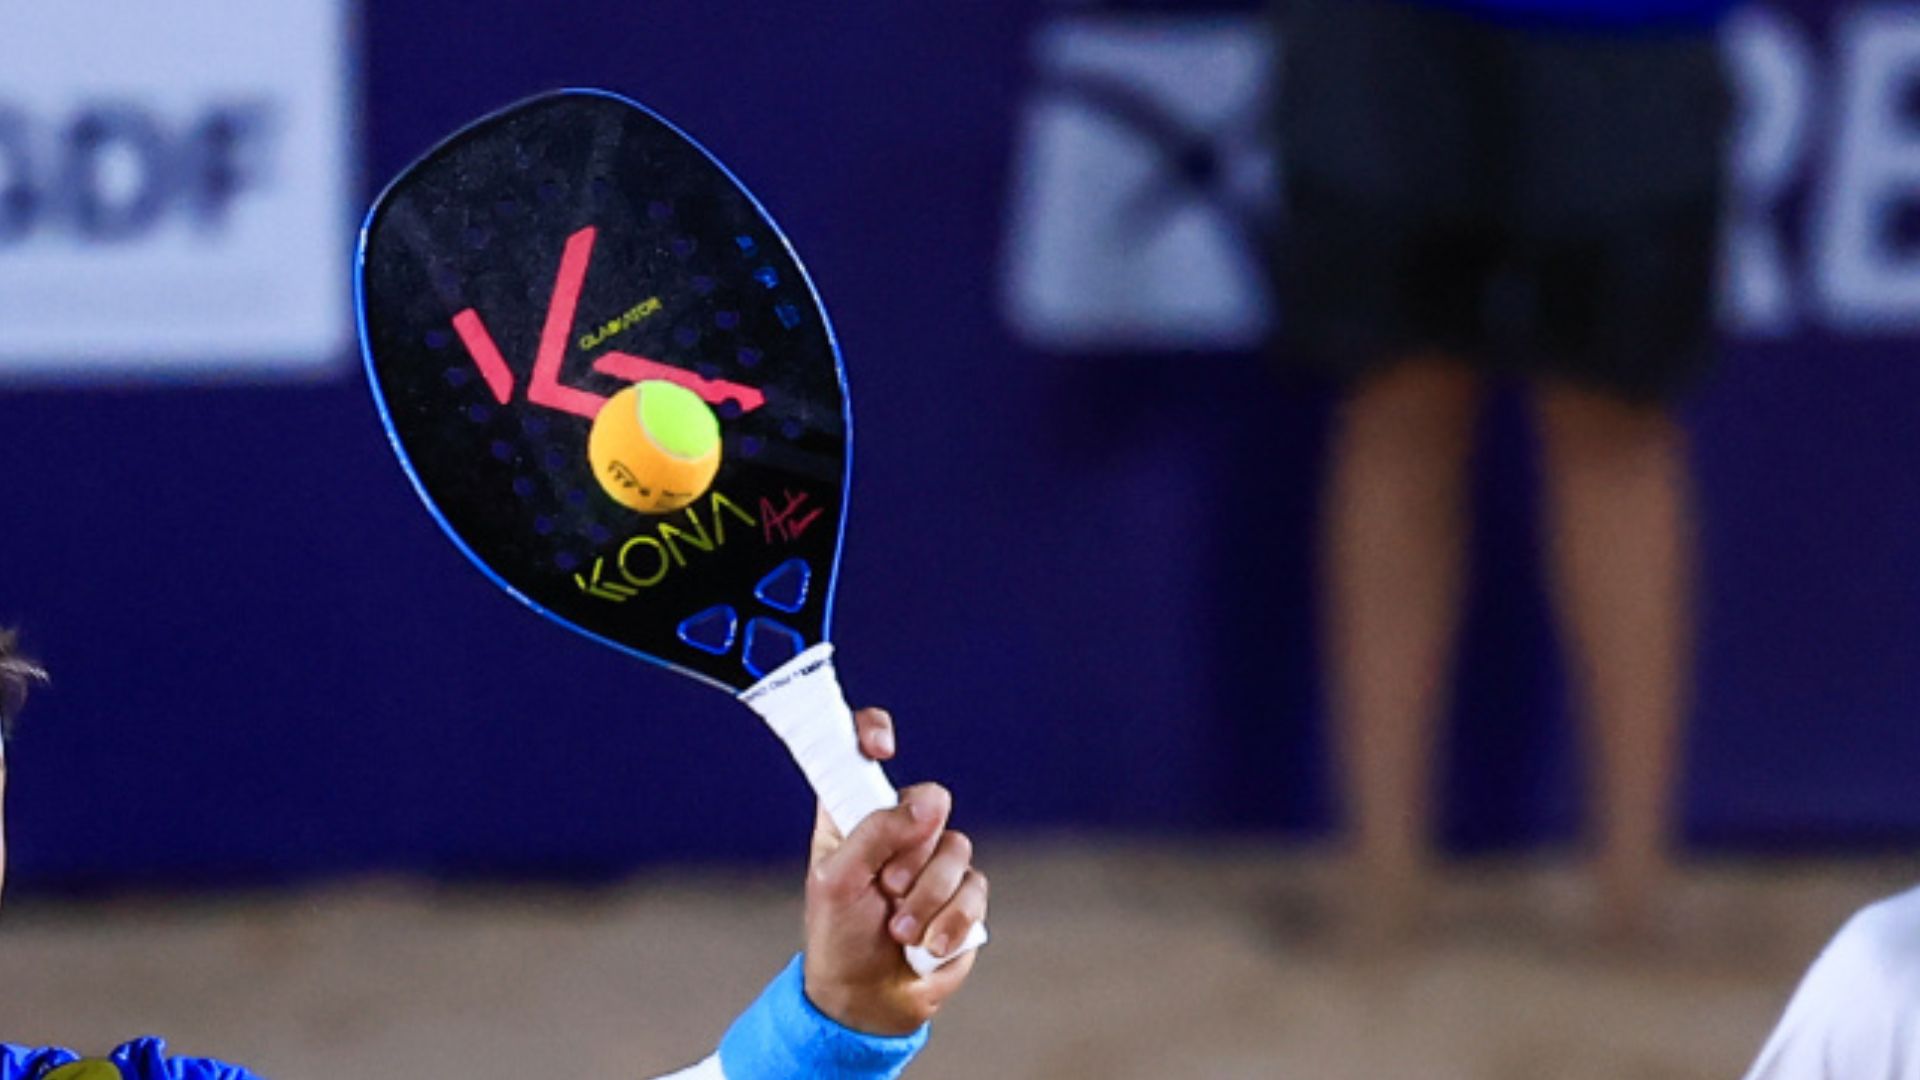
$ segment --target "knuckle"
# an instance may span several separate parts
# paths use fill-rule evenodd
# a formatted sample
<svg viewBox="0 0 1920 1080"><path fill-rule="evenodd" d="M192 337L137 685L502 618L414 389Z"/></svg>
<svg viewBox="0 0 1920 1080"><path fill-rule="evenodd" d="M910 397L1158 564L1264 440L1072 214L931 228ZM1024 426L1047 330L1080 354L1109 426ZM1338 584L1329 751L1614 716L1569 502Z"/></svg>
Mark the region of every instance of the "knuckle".
<svg viewBox="0 0 1920 1080"><path fill-rule="evenodd" d="M812 872L808 874L805 887L806 895L811 899L824 899L830 896L833 891L834 883L831 871L824 866L814 868Z"/></svg>
<svg viewBox="0 0 1920 1080"><path fill-rule="evenodd" d="M965 862L970 861L975 847L969 836L963 832L955 830L949 830L945 835L945 842L956 857Z"/></svg>
<svg viewBox="0 0 1920 1080"><path fill-rule="evenodd" d="M936 918L944 903L944 899L932 890L916 889L901 905L912 914L924 926Z"/></svg>
<svg viewBox="0 0 1920 1080"><path fill-rule="evenodd" d="M957 903L977 920L983 918L989 903L989 891L984 878L968 882L970 887L963 889Z"/></svg>

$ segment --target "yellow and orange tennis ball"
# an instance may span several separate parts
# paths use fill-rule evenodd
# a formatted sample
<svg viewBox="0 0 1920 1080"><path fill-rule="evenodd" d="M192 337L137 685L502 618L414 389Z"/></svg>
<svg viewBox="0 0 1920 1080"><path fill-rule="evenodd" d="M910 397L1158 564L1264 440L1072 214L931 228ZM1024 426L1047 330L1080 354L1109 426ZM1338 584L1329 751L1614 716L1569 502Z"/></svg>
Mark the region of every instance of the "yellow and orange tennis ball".
<svg viewBox="0 0 1920 1080"><path fill-rule="evenodd" d="M588 458L595 477L609 497L630 508L648 514L665 514L686 506L709 488L720 466L721 444L718 420L712 409L691 390L665 380L644 380L615 393L596 415L588 439Z"/></svg>

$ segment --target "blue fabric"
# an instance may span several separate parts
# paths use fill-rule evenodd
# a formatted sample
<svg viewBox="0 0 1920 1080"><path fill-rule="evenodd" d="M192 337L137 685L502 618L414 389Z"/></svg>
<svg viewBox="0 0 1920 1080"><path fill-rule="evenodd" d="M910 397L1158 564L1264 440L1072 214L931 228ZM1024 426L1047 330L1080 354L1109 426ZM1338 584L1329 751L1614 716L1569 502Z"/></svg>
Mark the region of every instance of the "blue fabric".
<svg viewBox="0 0 1920 1080"><path fill-rule="evenodd" d="M894 1080L924 1045L931 1025L924 1025L911 1035L898 1037L871 1036L847 1028L820 1012L804 995L802 956L797 956L728 1030L719 1047L720 1062L728 1080L797 1080L802 1077L823 1080Z"/></svg>
<svg viewBox="0 0 1920 1080"><path fill-rule="evenodd" d="M1612 29L1650 29L1668 27L1709 27L1733 6L1734 0L1414 0L1418 3L1517 23L1592 27Z"/></svg>
<svg viewBox="0 0 1920 1080"><path fill-rule="evenodd" d="M260 1080L256 1075L239 1067L205 1059L167 1057L164 1039L148 1037L128 1042L115 1049L107 1059L119 1068L124 1080ZM0 1080L38 1080L60 1067L83 1059L71 1051L60 1048L31 1048L0 1044Z"/></svg>

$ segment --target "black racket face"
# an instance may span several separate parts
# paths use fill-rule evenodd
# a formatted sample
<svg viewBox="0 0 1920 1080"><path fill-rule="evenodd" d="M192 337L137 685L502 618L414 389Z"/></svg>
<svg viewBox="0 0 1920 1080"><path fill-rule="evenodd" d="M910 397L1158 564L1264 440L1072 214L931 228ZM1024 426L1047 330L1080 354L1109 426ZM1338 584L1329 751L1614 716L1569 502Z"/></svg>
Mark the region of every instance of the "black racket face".
<svg viewBox="0 0 1920 1080"><path fill-rule="evenodd" d="M357 276L361 336L369 378L394 446L421 497L456 544L497 583L545 615L605 642L731 689L742 689L827 633L845 507L850 421L836 342L811 284L779 230L749 193L706 151L648 109L597 91L564 91L522 102L460 131L405 172L377 201L363 230ZM709 403L720 423L721 461L710 487L682 509L656 514L630 509L605 492L586 451L594 417L609 396L644 378L680 383Z"/></svg>

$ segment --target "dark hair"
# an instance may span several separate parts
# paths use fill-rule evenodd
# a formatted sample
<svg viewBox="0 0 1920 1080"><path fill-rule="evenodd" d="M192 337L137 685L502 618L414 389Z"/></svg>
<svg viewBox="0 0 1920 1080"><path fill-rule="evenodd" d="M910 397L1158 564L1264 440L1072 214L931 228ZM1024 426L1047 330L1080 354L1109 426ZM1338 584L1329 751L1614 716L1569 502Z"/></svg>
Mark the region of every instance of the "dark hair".
<svg viewBox="0 0 1920 1080"><path fill-rule="evenodd" d="M0 736L7 734L16 715L25 702L29 688L34 684L46 682L47 676L43 668L17 651L17 631L0 628Z"/></svg>

